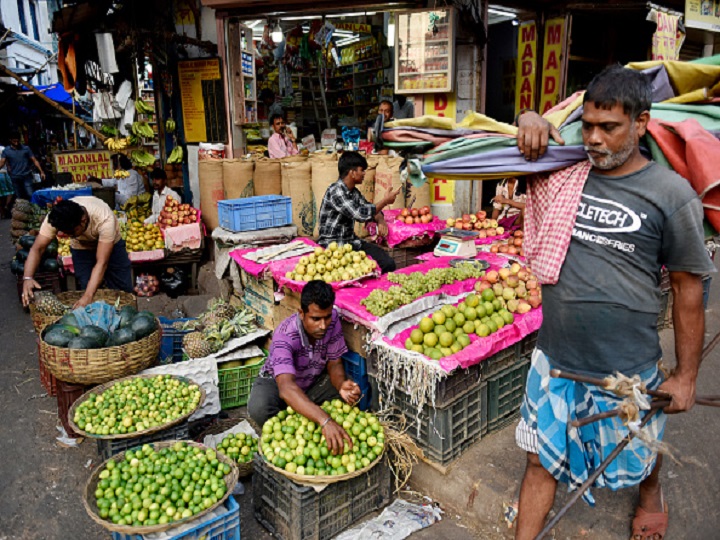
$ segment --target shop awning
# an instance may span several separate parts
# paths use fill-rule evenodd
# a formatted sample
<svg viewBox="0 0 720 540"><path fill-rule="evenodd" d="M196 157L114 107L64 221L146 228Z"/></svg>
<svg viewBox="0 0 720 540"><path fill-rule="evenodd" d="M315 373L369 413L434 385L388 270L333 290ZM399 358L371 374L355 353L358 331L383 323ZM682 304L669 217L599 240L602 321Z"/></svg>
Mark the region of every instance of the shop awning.
<svg viewBox="0 0 720 540"><path fill-rule="evenodd" d="M36 89L44 93L49 98L62 105L72 108L73 102L73 98L63 87L62 83L56 83L52 85L36 86ZM27 90L18 93L21 95L33 95L32 91ZM82 108L82 105L75 99L75 106Z"/></svg>

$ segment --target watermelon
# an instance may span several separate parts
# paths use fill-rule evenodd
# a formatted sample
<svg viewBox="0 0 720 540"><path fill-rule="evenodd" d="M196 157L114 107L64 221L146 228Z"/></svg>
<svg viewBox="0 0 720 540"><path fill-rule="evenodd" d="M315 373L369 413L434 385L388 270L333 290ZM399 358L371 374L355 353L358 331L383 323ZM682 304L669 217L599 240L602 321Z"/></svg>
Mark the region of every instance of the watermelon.
<svg viewBox="0 0 720 540"><path fill-rule="evenodd" d="M65 329L60 327L60 325L54 325L56 328L51 329L45 333L44 340L47 344L57 347L67 347L70 342L77 337L75 334Z"/></svg>
<svg viewBox="0 0 720 540"><path fill-rule="evenodd" d="M71 324L65 320L64 322L65 316L53 324L48 326L45 330L45 333L47 333L54 329L63 329L72 333L74 337L79 336L81 330L75 325Z"/></svg>
<svg viewBox="0 0 720 540"><path fill-rule="evenodd" d="M29 251L25 249L21 249L16 252L15 258L19 261L23 263L25 262L29 254Z"/></svg>
<svg viewBox="0 0 720 540"><path fill-rule="evenodd" d="M45 259L42 263L42 267L43 271L50 272L57 272L59 269L59 265L57 260L53 258L52 259L48 258L49 259Z"/></svg>
<svg viewBox="0 0 720 540"><path fill-rule="evenodd" d="M153 315L152 319L145 314L149 312L140 312L132 320L130 327L135 333L138 339L141 339L153 333L157 329L157 325Z"/></svg>
<svg viewBox="0 0 720 540"><path fill-rule="evenodd" d="M98 342L91 338L87 337L75 337L68 343L67 347L71 349L96 349L101 347Z"/></svg>
<svg viewBox="0 0 720 540"><path fill-rule="evenodd" d="M69 325L74 327L78 327L79 323L75 315L71 313L69 313L60 318L57 322L58 324L62 324Z"/></svg>
<svg viewBox="0 0 720 540"><path fill-rule="evenodd" d="M92 325L87 325L81 329L80 333L80 337L87 337L92 339L96 342L99 343L100 347L105 346L109 336L107 332L102 328L98 326Z"/></svg>
<svg viewBox="0 0 720 540"><path fill-rule="evenodd" d="M20 237L18 242L21 247L28 250L33 246L36 237L31 235L24 235Z"/></svg>
<svg viewBox="0 0 720 540"><path fill-rule="evenodd" d="M22 262L14 258L11 262L10 265L11 272L16 275L22 275L24 272L24 262Z"/></svg>
<svg viewBox="0 0 720 540"><path fill-rule="evenodd" d="M128 305L121 308L120 312L120 317L119 328L123 328L129 325L134 317L137 313L137 310L133 307Z"/></svg>
<svg viewBox="0 0 720 540"><path fill-rule="evenodd" d="M43 254L44 257L52 258L56 258L58 253L59 246L57 240L54 240L47 246Z"/></svg>
<svg viewBox="0 0 720 540"><path fill-rule="evenodd" d="M107 346L117 346L126 344L137 340L135 333L132 329L128 328L120 328L112 333L106 345Z"/></svg>

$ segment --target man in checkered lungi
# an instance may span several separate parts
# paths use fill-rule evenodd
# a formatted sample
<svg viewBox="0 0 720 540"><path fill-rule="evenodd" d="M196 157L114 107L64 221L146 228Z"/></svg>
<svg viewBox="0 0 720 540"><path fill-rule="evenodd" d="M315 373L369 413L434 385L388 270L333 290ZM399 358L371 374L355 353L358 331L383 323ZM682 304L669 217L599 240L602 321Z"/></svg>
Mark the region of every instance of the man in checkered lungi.
<svg viewBox="0 0 720 540"><path fill-rule="evenodd" d="M528 377L521 419L516 431L517 444L527 452L527 466L520 493L516 539L533 539L542 529L553 503L558 481L576 490L629 432L620 418L610 418L575 429L570 422L616 408L623 398L592 385L549 376L551 368L601 378L620 372L628 376L638 375L649 389L661 389L673 397L665 413L688 411L693 405L704 334L701 274L716 271L703 246L702 206L686 179L644 157L638 145L650 119L652 89L648 78L639 72L617 66L606 69L593 80L585 93L582 117L582 137L589 161L543 178L529 180L526 233L529 238L528 259L542 282L544 319ZM639 502L632 525L632 539L662 539L666 533L668 515L659 480L661 457L636 437L594 484L617 489L639 484ZM673 308L677 369L666 379L658 366L662 353L656 326L660 305L660 270L663 265L669 270L674 299ZM531 112L519 116L519 145L522 151L526 135L545 123L545 130L555 133L539 115ZM648 423L644 433L658 440L662 439L666 416L661 411ZM566 244L555 241L566 230ZM591 492L583 496L592 505Z"/></svg>

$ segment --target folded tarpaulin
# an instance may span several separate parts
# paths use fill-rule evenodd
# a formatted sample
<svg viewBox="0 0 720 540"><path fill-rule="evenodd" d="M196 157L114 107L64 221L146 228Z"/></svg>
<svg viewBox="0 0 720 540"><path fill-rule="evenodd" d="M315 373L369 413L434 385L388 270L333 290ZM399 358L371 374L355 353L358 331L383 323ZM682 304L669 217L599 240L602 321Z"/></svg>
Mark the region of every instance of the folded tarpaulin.
<svg viewBox="0 0 720 540"><path fill-rule="evenodd" d="M661 65L665 68L675 94L671 101L686 103L690 100L697 101L700 95L705 94L705 99L713 95L712 91L718 91L720 80L720 66L718 65L683 62L679 61L647 61L645 62L633 62L626 66L630 68L642 71Z"/></svg>
<svg viewBox="0 0 720 540"><path fill-rule="evenodd" d="M430 142L434 145L438 145L454 140L450 137L441 137L418 131L412 131L400 129L395 129L391 130L387 130L382 133L382 140L388 142Z"/></svg>
<svg viewBox="0 0 720 540"><path fill-rule="evenodd" d="M690 119L677 123L652 120L648 126L649 133L657 144L667 162L679 175L687 179L701 198L707 219L716 230L720 228L720 160L720 141L694 120Z"/></svg>

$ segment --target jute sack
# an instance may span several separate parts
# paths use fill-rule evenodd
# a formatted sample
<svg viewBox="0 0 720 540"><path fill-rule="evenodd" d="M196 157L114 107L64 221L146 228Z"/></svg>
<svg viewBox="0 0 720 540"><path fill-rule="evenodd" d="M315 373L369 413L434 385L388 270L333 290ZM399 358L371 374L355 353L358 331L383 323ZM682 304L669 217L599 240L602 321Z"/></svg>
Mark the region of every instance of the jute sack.
<svg viewBox="0 0 720 540"><path fill-rule="evenodd" d="M291 197L292 203L293 222L298 230L298 236L313 237L316 219L316 212L313 204L312 181L311 171L312 167L310 161L295 161L283 162L281 167L282 185L282 195Z"/></svg>
<svg viewBox="0 0 720 540"><path fill-rule="evenodd" d="M406 185L406 205L409 207L420 209L424 206L430 206L431 202L430 180L429 179L419 187L414 186L409 180Z"/></svg>
<svg viewBox="0 0 720 540"><path fill-rule="evenodd" d="M358 188L365 199L369 202L374 202L376 168L380 160L380 156L374 155L367 156L368 165L363 182ZM367 237L368 233L364 223L356 223L355 228L355 233L358 237L363 238Z"/></svg>
<svg viewBox="0 0 720 540"><path fill-rule="evenodd" d="M312 198L313 206L316 218L313 237L319 237L320 215L320 210L323 198L328 187L339 178L337 156L334 160L326 159L312 159Z"/></svg>
<svg viewBox="0 0 720 540"><path fill-rule="evenodd" d="M233 199L250 197L254 196L254 185L253 181L254 167L254 163L249 160L231 159L233 160L223 160L223 183L225 195L225 199Z"/></svg>
<svg viewBox="0 0 720 540"><path fill-rule="evenodd" d="M375 174L375 181L374 202L378 203L388 195L391 191L395 191L404 185L400 175L400 167L403 162L403 158L382 156L377 166ZM405 194L403 189L397 197L394 203L386 208L393 209L400 209L405 207Z"/></svg>
<svg viewBox="0 0 720 540"><path fill-rule="evenodd" d="M256 196L267 195L281 195L282 192L281 187L282 183L281 174L281 161L277 159L260 158L255 163L255 168L253 177L254 183L254 193Z"/></svg>
<svg viewBox="0 0 720 540"><path fill-rule="evenodd" d="M216 160L202 160L198 162L198 170L200 194L200 206L202 213L202 219L210 232L219 226L217 202L225 198L223 183L223 162Z"/></svg>

